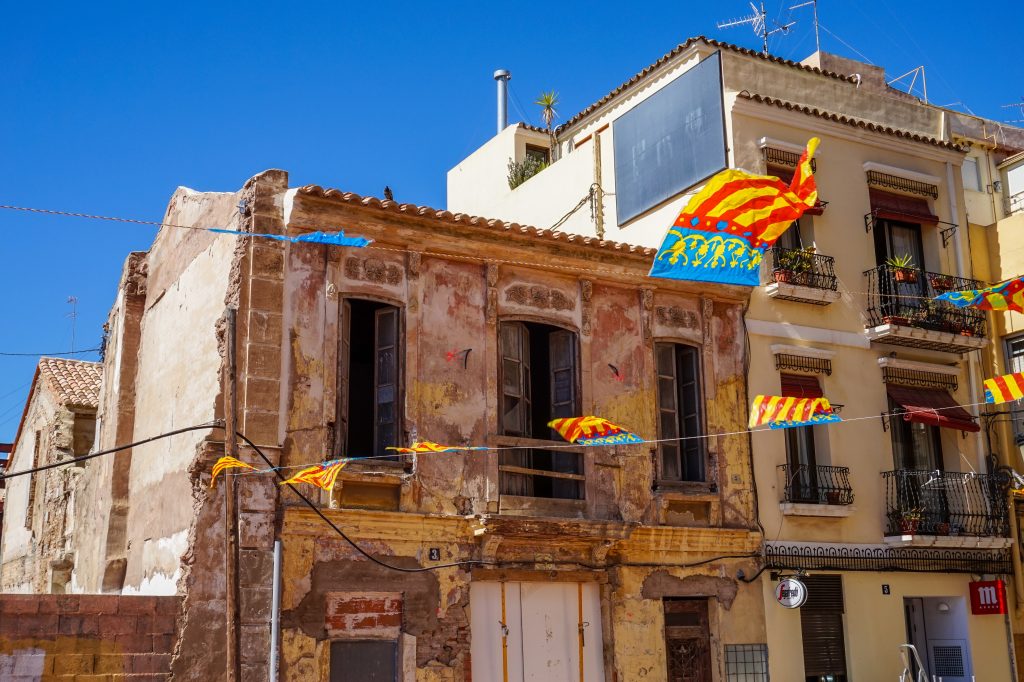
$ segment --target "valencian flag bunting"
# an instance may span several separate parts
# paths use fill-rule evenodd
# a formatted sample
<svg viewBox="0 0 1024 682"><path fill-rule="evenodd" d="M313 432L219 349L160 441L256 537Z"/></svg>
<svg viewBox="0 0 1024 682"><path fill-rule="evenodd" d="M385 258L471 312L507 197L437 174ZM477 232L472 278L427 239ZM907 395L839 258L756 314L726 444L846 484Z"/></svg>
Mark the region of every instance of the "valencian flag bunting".
<svg viewBox="0 0 1024 682"><path fill-rule="evenodd" d="M364 237L354 237L346 236L342 230L335 233L328 233L317 231L293 237L283 235L273 234L244 232L217 228L207 228L210 232L240 236L257 237L294 243L311 243L360 248L365 247L374 241Z"/></svg>
<svg viewBox="0 0 1024 682"><path fill-rule="evenodd" d="M212 469L211 486L209 487L214 488L217 477L226 469L233 468L243 468L253 470L256 468L249 464L230 456L223 456L216 461Z"/></svg>
<svg viewBox="0 0 1024 682"><path fill-rule="evenodd" d="M554 429L568 442L586 446L599 445L614 445L644 442L638 436L602 418L593 416L570 418L560 418L549 422L548 426Z"/></svg>
<svg viewBox="0 0 1024 682"><path fill-rule="evenodd" d="M759 426L767 425L772 429L779 429L822 424L842 421L834 412L828 400L824 398L803 398L757 395L754 400L748 426L752 429Z"/></svg>
<svg viewBox="0 0 1024 682"><path fill-rule="evenodd" d="M801 158L791 183L787 185L776 177L756 175L736 169L727 169L713 176L682 210L657 253L650 274L654 277L757 286L763 254L790 225L816 204L818 196L810 162L819 143L818 138L811 138Z"/></svg>
<svg viewBox="0 0 1024 682"><path fill-rule="evenodd" d="M983 382L985 390L985 402L997 404L1018 400L1024 397L1024 373L1013 373L987 379Z"/></svg>
<svg viewBox="0 0 1024 682"><path fill-rule="evenodd" d="M349 459L334 460L300 470L289 478L279 484L282 485L290 483L306 483L314 485L328 491L332 490L340 470L348 463Z"/></svg>
<svg viewBox="0 0 1024 682"><path fill-rule="evenodd" d="M966 308L974 308L983 310L1024 312L1024 277L1018 277L983 289L945 292L934 299L945 301L957 307Z"/></svg>
<svg viewBox="0 0 1024 682"><path fill-rule="evenodd" d="M427 453L447 453L472 450L485 450L488 448L481 446L457 446L441 445L428 441L415 441L409 448L395 447L388 447L385 449L395 451L402 454Z"/></svg>

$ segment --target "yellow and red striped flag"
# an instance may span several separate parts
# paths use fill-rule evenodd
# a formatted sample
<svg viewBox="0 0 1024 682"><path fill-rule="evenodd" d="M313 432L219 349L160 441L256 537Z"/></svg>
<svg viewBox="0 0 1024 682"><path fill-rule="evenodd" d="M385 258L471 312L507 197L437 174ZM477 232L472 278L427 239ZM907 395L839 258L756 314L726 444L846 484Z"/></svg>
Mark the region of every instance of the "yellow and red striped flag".
<svg viewBox="0 0 1024 682"><path fill-rule="evenodd" d="M211 489L215 487L216 478L225 470L231 468L242 468L255 470L255 467L242 461L230 456L223 456L216 461L212 469L211 485Z"/></svg>
<svg viewBox="0 0 1024 682"><path fill-rule="evenodd" d="M614 424L603 418L595 416L584 416L586 417L562 418L553 420L547 424L556 431L568 442L584 445L611 445L643 442L640 438L623 428Z"/></svg>
<svg viewBox="0 0 1024 682"><path fill-rule="evenodd" d="M481 446L456 446L442 445L428 441L415 441L409 448L395 447L388 447L385 449L395 451L402 454L425 453L446 453L471 450L485 450L488 448Z"/></svg>
<svg viewBox="0 0 1024 682"><path fill-rule="evenodd" d="M340 459L326 462L300 470L289 478L281 482L280 486L290 483L308 483L329 491L333 489L335 482L341 469L348 463L349 459Z"/></svg>
<svg viewBox="0 0 1024 682"><path fill-rule="evenodd" d="M757 395L752 406L748 428L768 425L773 428L782 428L840 421L834 413L828 400L824 398L803 398Z"/></svg>
<svg viewBox="0 0 1024 682"><path fill-rule="evenodd" d="M1021 399L1024 395L1024 373L1012 373L985 380L984 383L986 403L998 404Z"/></svg>

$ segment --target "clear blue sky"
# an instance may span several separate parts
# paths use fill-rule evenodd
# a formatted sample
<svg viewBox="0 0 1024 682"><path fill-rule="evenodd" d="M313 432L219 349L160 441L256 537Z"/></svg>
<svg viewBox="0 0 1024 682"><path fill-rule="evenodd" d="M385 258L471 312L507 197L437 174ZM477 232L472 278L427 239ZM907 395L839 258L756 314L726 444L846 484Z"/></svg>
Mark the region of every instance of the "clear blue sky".
<svg viewBox="0 0 1024 682"><path fill-rule="evenodd" d="M274 167L289 170L292 185L315 183L379 196L387 183L399 201L445 206L445 171L494 134L494 69L512 70L510 117L540 124L533 101L540 90L557 89L563 121L687 38L701 34L759 49L760 42L747 27L718 31L714 22L750 14L746 0L717 2L629 3L451 3L434 7L416 3L239 3L230 9L214 3L7 3L0 33L0 203L157 220L179 184L202 190L234 190L255 172ZM1000 120L1023 118L1017 110L999 107L1024 97L1024 66L1013 33L1024 13L1017 2L998 0L975 6L949 2L855 2L822 0L822 49L879 64L893 77L924 64L931 101L939 105L962 102L976 114ZM129 251L146 249L154 233L152 228L0 212L5 290L0 306L5 327L0 352L57 352L71 348L70 294L79 298L76 348L95 347L114 296L122 262ZM0 357L0 442L13 438L36 359ZM772 38L772 53L799 61L814 50L810 9L787 10L801 0L767 0L771 19L801 21L788 36Z"/></svg>

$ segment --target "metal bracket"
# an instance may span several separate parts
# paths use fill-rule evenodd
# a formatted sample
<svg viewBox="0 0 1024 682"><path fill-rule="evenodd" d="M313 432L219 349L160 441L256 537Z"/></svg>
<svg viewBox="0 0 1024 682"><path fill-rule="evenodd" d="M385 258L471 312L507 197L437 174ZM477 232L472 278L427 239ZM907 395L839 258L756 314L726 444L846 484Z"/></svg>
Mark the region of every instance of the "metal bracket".
<svg viewBox="0 0 1024 682"><path fill-rule="evenodd" d="M875 221L876 217L873 211L864 215L865 231L870 232L874 226Z"/></svg>
<svg viewBox="0 0 1024 682"><path fill-rule="evenodd" d="M888 431L891 425L890 421L891 417L889 414L883 411L880 415L881 417L881 424L884 432Z"/></svg>
<svg viewBox="0 0 1024 682"><path fill-rule="evenodd" d="M954 223L949 223L948 227L940 229L940 235L942 239L943 248L946 248L948 242L957 231L958 225Z"/></svg>

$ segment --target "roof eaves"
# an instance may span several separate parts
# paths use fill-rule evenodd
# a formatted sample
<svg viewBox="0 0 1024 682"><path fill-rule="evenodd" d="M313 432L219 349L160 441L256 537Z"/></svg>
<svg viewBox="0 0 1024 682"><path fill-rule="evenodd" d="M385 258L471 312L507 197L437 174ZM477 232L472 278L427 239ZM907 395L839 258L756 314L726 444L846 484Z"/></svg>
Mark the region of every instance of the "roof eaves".
<svg viewBox="0 0 1024 682"><path fill-rule="evenodd" d="M779 99L742 91L737 96L751 101L784 109L866 130L912 141L919 142L954 151L962 152L966 151L963 147L954 143L915 133L908 131L880 125L872 122L843 115Z"/></svg>
<svg viewBox="0 0 1024 682"><path fill-rule="evenodd" d="M520 234L548 242L560 242L605 251L633 254L646 257L654 256L656 249L535 227L522 224L443 210L421 205L399 203L370 196L365 196L336 189L324 188L318 185L307 185L297 188L297 194L330 200L336 202L397 214L427 219L450 224L458 224L493 231L500 231Z"/></svg>
<svg viewBox="0 0 1024 682"><path fill-rule="evenodd" d="M798 63L793 61L770 55L736 45L697 35L678 45L670 51L601 98L572 117L555 129L556 135L575 124L621 94L635 86L652 73L662 67L674 58L700 41L708 46L726 50L739 54L790 67L855 84L856 80L849 76Z"/></svg>

